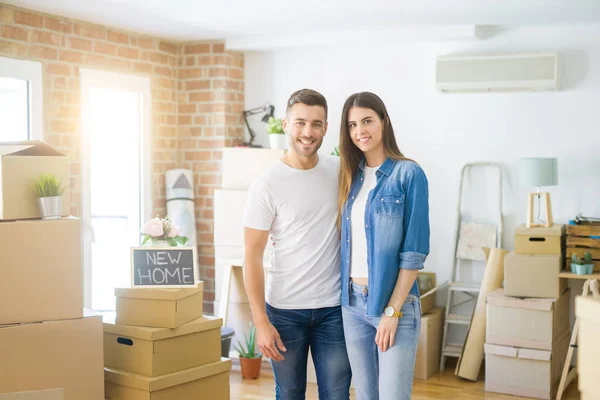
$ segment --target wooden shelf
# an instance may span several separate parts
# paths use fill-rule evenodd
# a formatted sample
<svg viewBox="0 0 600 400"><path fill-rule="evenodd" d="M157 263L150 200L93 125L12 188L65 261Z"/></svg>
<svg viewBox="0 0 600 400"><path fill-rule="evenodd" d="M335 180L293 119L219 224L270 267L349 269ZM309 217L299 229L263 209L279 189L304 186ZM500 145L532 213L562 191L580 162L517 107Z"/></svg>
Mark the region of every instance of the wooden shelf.
<svg viewBox="0 0 600 400"><path fill-rule="evenodd" d="M600 280L600 273L596 273L584 275L580 275L573 273L564 271L560 273L559 274L559 278L570 279L579 279L581 280L596 279Z"/></svg>

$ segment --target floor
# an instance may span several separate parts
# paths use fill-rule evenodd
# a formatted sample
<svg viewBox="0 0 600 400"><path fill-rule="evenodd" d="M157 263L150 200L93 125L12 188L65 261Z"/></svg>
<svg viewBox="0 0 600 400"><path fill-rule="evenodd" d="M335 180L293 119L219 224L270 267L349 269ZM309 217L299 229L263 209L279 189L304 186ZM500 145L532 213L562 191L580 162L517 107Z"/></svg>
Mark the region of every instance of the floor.
<svg viewBox="0 0 600 400"><path fill-rule="evenodd" d="M454 368L449 367L442 373L436 373L428 381L415 381L413 388L413 394L412 399L416 400L435 399L475 399L498 400L511 400L522 399L518 397L485 392L483 377L477 382L472 382L457 378L454 374ZM263 370L261 376L258 380L246 381L242 380L239 367L234 365L231 374L230 382L231 386L231 400L274 400L274 383L272 375ZM563 397L564 400L575 400L580 398L576 381L569 385ZM306 400L318 400L317 385L308 383ZM353 391L351 391L351 399L355 399Z"/></svg>

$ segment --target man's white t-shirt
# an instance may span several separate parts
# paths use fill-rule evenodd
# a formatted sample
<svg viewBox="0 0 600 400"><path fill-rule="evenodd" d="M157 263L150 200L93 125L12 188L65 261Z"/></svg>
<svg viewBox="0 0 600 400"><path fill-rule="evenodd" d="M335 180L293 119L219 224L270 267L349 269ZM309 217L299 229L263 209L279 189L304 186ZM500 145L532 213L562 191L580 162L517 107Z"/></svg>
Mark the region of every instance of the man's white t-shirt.
<svg viewBox="0 0 600 400"><path fill-rule="evenodd" d="M309 170L294 169L280 160L254 182L249 192L244 218L244 225L252 229L269 231L273 246L272 265L267 276L266 301L273 307L284 309L310 309L335 306L339 305L341 296L339 254L339 234L336 226L338 194L339 158L334 156L320 156L317 165Z"/></svg>

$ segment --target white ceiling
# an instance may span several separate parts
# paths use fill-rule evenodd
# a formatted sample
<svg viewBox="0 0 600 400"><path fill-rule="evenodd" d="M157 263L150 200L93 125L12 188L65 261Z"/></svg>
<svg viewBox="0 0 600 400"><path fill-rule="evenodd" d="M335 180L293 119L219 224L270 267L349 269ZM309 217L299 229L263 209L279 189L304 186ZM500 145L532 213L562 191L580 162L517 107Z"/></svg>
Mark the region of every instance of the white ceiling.
<svg viewBox="0 0 600 400"><path fill-rule="evenodd" d="M323 0L224 0L218 1L196 0L2 0L3 2L56 15L82 20L179 41L190 41L208 39L225 39L243 48L242 42L257 38L290 38L297 41L304 36L319 36L352 34L377 31L411 32L415 29L425 30L453 27L447 35L461 36L464 32L455 29L473 29L477 25L522 26L526 25L579 24L600 23L600 0Z"/></svg>

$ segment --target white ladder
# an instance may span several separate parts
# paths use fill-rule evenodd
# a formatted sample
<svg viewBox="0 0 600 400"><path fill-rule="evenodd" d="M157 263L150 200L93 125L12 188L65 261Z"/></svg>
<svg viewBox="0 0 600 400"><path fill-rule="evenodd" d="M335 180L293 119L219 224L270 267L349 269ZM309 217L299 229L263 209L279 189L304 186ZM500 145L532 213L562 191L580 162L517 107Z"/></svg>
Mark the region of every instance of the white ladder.
<svg viewBox="0 0 600 400"><path fill-rule="evenodd" d="M440 365L440 371L444 370L447 357L460 357L465 343L448 343L448 335L449 327L453 325L470 325L471 320L477 298L481 288L481 282L465 282L457 278L461 260L482 260L485 266L485 255L481 247L501 247L503 227L502 214L502 198L503 180L502 169L499 164L491 162L475 162L464 165L461 171L461 176L459 188L459 196L457 208L457 223L456 228L453 266L451 278L448 290L444 324ZM461 208L463 199L463 189L465 176L471 169L483 169L486 168L498 169L498 206L497 225L468 222L463 221L463 216ZM468 316L453 311L458 307L468 303L473 303L473 308ZM467 296L467 300L456 302L455 294L462 293Z"/></svg>

